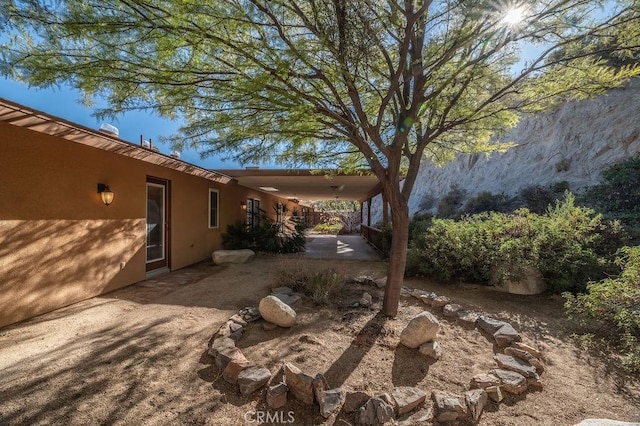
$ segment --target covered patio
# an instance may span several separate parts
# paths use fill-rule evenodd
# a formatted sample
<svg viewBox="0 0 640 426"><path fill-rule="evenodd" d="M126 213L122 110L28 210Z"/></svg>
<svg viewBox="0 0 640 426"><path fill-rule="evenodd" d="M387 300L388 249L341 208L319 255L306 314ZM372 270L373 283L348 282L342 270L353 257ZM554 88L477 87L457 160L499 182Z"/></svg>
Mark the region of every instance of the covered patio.
<svg viewBox="0 0 640 426"><path fill-rule="evenodd" d="M256 167L248 167L244 169L234 169L216 170L216 172L232 177L242 186L274 194L308 207L318 201L335 199L340 200L357 201L360 205L360 231L362 236L379 251L384 253L386 249L382 236L382 231L373 226L375 213L372 209L374 199L381 198L381 206L380 219L383 224L389 223L389 209L388 202L382 194L379 182L374 175L365 173L356 174L340 173L333 171L318 171L306 169L263 169ZM339 245L338 241L333 241L329 238L324 241L320 240L316 242L318 249L312 249L314 256L327 255L329 245ZM357 245L356 239L349 239L350 244L356 244L359 252L364 252L365 246ZM347 250L342 256L346 256Z"/></svg>

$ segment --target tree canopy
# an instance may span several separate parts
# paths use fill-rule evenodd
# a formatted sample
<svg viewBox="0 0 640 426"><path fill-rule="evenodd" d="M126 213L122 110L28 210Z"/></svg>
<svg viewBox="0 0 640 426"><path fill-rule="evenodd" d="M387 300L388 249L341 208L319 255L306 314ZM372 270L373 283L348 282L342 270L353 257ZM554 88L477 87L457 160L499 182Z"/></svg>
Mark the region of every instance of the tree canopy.
<svg viewBox="0 0 640 426"><path fill-rule="evenodd" d="M115 114L134 109L151 109L168 118L181 117L186 125L170 139L178 146L188 144L204 153L223 153L240 162L274 161L356 169L367 167L381 180L383 194L390 203L394 226L394 234L385 311L393 315L393 293L398 295L406 250L407 203L423 157L444 162L457 152L490 151L505 148L491 137L516 124L520 113L542 111L568 99L586 97L619 85L639 73L634 63L611 66L609 59L637 56L640 38L640 5L637 0L604 1L582 0L237 0L205 2L192 0L60 0L53 3L42 0L0 0L2 27L10 36L2 46L0 72L40 87L67 82L85 92L88 104L95 96L106 99L109 106L98 114ZM525 57L524 50L536 52Z"/></svg>

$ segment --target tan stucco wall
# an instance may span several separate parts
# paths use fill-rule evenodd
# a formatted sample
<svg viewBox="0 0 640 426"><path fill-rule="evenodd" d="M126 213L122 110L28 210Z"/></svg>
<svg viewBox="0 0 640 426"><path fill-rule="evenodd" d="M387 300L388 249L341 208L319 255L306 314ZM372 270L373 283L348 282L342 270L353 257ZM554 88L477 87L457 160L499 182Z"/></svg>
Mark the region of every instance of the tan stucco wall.
<svg viewBox="0 0 640 426"><path fill-rule="evenodd" d="M0 327L134 283L145 278L146 177L151 176L171 180L171 241L170 268L174 270L209 258L213 250L221 248L221 236L227 225L244 219L245 214L240 207L240 202L250 196L260 199L263 207L270 214L277 197L239 186L233 181L226 185L25 129L0 122ZM220 225L218 229L208 229L208 188L219 189ZM98 182L108 184L115 194L114 203L106 207L95 190Z"/></svg>

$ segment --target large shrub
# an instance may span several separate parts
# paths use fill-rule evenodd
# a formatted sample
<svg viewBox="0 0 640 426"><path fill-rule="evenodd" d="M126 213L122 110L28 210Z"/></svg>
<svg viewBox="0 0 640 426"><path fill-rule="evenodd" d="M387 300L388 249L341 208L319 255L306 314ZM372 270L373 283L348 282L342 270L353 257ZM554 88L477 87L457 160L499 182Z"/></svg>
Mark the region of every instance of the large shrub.
<svg viewBox="0 0 640 426"><path fill-rule="evenodd" d="M458 221L443 219L433 219L431 226L411 242L406 269L409 275L427 275L449 280L456 279L477 282L501 282L508 279L519 279L526 269L533 267L539 269L549 285L551 292L578 291L584 288L587 282L601 278L611 266L610 255L616 248L621 246L623 233L618 225L607 223L590 209L576 206L573 195L567 193L563 201L559 202L544 215L535 214L526 209L521 209L511 214L491 212L466 217Z"/></svg>
<svg viewBox="0 0 640 426"><path fill-rule="evenodd" d="M568 183L565 181L551 183L549 186L535 185L526 186L519 191L518 197L520 202L520 206L525 207L534 213L543 214L559 200L563 199L564 195L569 189Z"/></svg>
<svg viewBox="0 0 640 426"><path fill-rule="evenodd" d="M475 196L468 199L462 211L467 214L476 214L489 211L502 212L508 212L513 210L513 202L505 193L498 194L494 194L489 191L484 191L479 193Z"/></svg>
<svg viewBox="0 0 640 426"><path fill-rule="evenodd" d="M409 247L406 270L408 275L430 276L448 280L453 279L459 279L477 282L489 281L490 266L499 246L499 238L494 238L503 226L497 223L503 219L500 214L486 213L457 220L433 218L429 227L422 234L415 236Z"/></svg>
<svg viewBox="0 0 640 426"><path fill-rule="evenodd" d="M626 224L636 227L640 226L640 156L636 157L612 166L602 172L602 182L595 186L589 188L585 193L584 202L592 206L609 217L618 218Z"/></svg>
<svg viewBox="0 0 640 426"><path fill-rule="evenodd" d="M623 365L634 372L640 372L640 246L622 248L616 260L616 264L623 269L621 273L617 278L608 278L601 281L588 284L586 293L575 296L569 293L564 294L566 300L565 307L570 317L591 331L604 336L618 345L624 353Z"/></svg>
<svg viewBox="0 0 640 426"><path fill-rule="evenodd" d="M437 216L443 218L456 218L460 216L462 207L467 195L467 191L456 186L453 186L451 190L444 196L440 199L437 205Z"/></svg>
<svg viewBox="0 0 640 426"><path fill-rule="evenodd" d="M260 225L252 227L244 223L231 224L227 226L226 232L222 236L222 244L225 249L243 249L247 248L262 252L273 253L296 253L304 250L306 241L305 236L306 225L302 221L295 217L286 217L282 223L277 223L261 211Z"/></svg>

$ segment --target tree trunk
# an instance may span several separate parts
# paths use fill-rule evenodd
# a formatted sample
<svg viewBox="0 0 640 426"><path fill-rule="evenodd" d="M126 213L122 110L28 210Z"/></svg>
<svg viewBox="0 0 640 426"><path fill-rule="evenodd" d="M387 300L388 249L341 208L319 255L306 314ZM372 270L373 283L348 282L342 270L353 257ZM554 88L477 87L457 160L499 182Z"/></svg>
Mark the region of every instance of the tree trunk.
<svg viewBox="0 0 640 426"><path fill-rule="evenodd" d="M397 315L399 302L400 292L404 277L406 261L409 232L409 213L408 202L402 194L393 194L390 198L391 202L392 226L392 239L386 286L384 295L383 308L383 312L387 315L393 317Z"/></svg>

